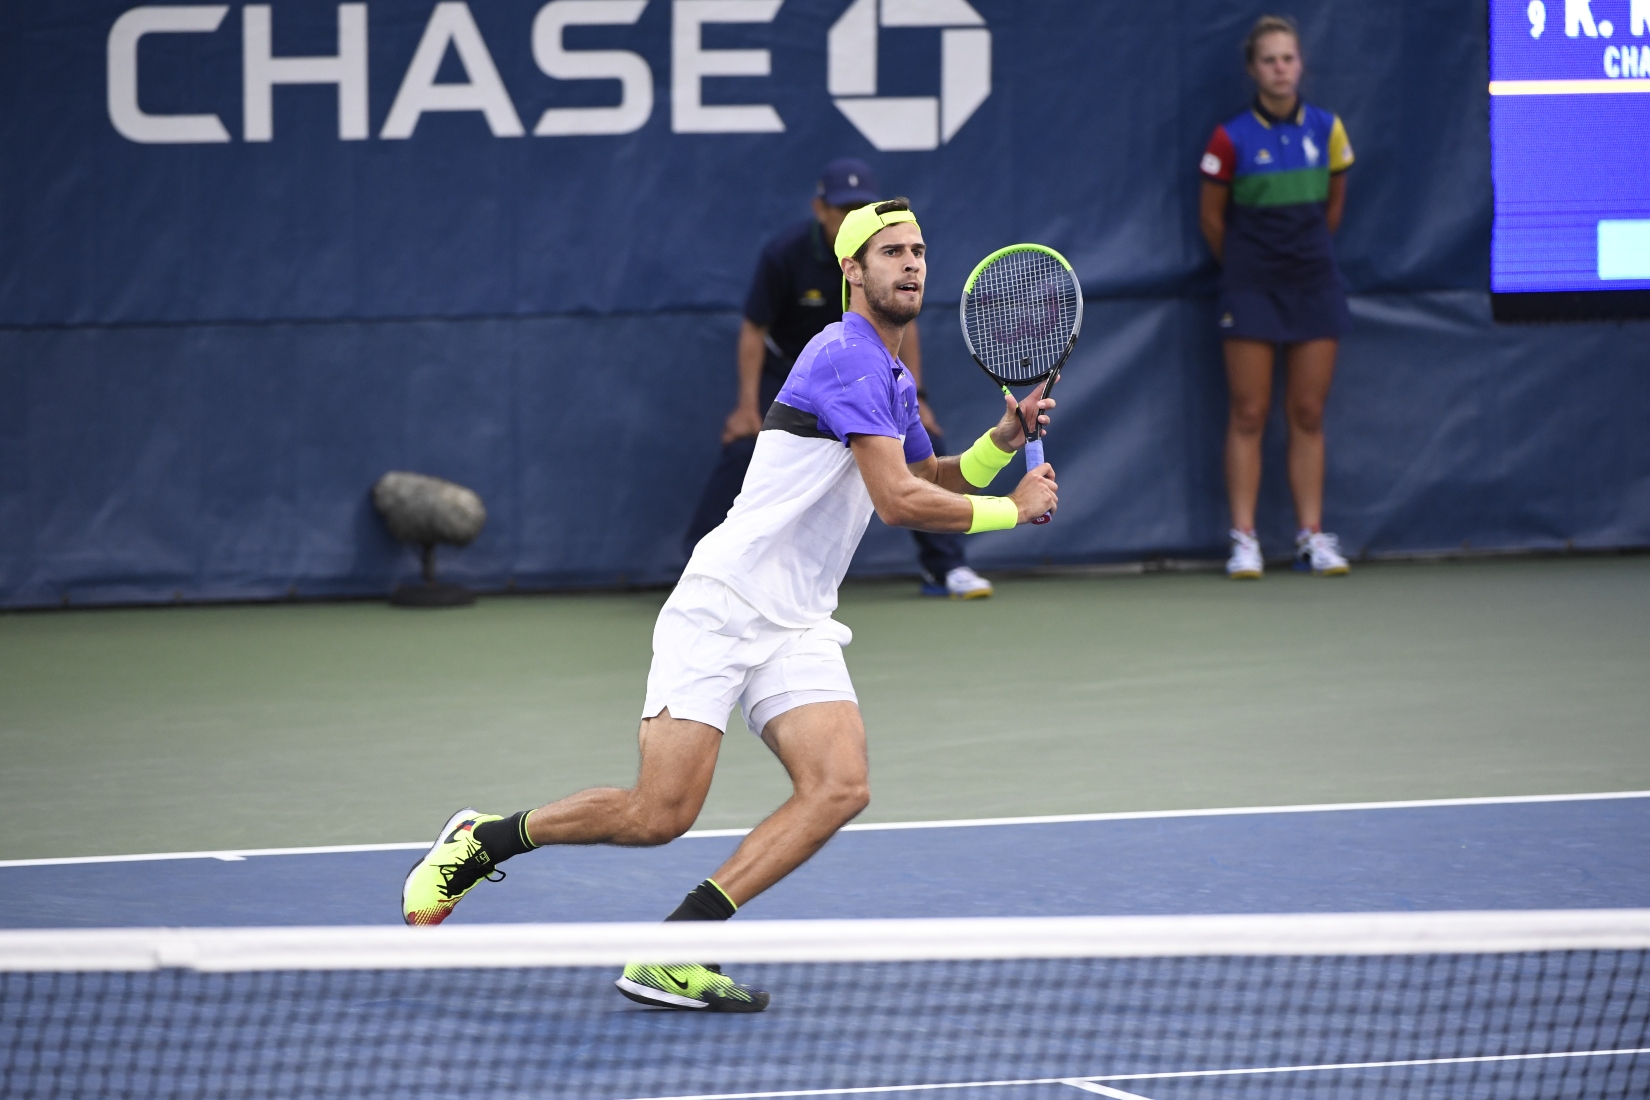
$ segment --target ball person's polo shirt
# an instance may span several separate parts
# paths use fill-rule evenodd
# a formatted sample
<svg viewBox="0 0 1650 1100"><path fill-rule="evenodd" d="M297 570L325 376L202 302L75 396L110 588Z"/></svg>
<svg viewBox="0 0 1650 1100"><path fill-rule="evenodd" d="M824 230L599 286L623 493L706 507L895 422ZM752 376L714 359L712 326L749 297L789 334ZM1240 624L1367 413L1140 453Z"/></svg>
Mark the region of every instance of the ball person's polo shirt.
<svg viewBox="0 0 1650 1100"><path fill-rule="evenodd" d="M1331 175L1345 171L1355 160L1342 123L1335 114L1302 102L1288 118L1273 117L1258 102L1215 129L1199 167L1206 179L1232 187L1232 200L1228 213L1222 279L1226 286L1299 286L1324 283L1338 279L1325 213Z"/></svg>

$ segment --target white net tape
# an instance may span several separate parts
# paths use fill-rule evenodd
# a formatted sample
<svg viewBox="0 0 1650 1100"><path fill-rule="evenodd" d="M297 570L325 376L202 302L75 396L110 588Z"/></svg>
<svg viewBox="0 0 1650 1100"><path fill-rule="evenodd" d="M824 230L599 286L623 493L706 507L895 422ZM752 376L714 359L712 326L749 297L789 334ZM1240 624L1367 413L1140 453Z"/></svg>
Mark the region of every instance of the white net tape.
<svg viewBox="0 0 1650 1100"><path fill-rule="evenodd" d="M725 962L814 962L1052 958L1146 958L1221 955L1255 956L1453 954L1650 949L1650 910L1483 911L1020 918L988 918L567 924L475 924L413 929L396 926L250 928L33 930L0 932L0 971L140 971L176 967L203 971L523 967L613 965L634 959L711 956Z"/></svg>

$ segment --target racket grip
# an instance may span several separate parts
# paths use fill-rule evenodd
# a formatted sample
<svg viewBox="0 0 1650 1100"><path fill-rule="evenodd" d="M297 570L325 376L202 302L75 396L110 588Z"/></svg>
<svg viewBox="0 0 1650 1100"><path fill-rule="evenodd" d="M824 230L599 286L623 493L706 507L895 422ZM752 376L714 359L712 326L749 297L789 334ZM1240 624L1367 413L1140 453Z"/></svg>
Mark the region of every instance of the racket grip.
<svg viewBox="0 0 1650 1100"><path fill-rule="evenodd" d="M1028 440L1025 446L1026 467L1028 471L1044 463L1043 444L1042 439L1038 439ZM1046 513L1030 522L1036 525L1047 524L1052 518L1052 513Z"/></svg>

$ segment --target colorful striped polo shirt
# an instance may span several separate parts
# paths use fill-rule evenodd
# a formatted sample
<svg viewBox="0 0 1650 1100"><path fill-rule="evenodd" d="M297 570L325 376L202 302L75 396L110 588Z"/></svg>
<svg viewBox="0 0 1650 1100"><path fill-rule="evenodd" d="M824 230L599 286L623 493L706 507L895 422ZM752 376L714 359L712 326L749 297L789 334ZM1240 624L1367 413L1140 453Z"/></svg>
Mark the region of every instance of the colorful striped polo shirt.
<svg viewBox="0 0 1650 1100"><path fill-rule="evenodd" d="M1286 118L1273 117L1257 102L1216 129L1200 164L1205 179L1231 186L1231 201L1227 213L1222 282L1229 287L1313 286L1339 279L1325 215L1331 175L1346 171L1355 159L1343 125L1335 114L1303 102Z"/></svg>

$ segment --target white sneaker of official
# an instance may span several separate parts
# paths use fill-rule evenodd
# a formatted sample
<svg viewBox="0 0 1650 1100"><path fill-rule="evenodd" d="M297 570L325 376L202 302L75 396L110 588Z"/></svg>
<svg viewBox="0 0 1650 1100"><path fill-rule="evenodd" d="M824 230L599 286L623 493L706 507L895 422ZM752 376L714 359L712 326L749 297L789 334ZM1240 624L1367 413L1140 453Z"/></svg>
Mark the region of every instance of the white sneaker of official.
<svg viewBox="0 0 1650 1100"><path fill-rule="evenodd" d="M1303 571L1310 570L1313 574L1324 576L1349 574L1349 565L1339 548L1338 537L1332 533L1303 531L1297 535L1296 556L1296 569Z"/></svg>
<svg viewBox="0 0 1650 1100"><path fill-rule="evenodd" d="M980 576L967 565L956 567L948 571L945 577L945 587L949 597L955 599L973 599L991 597L994 591L992 583Z"/></svg>
<svg viewBox="0 0 1650 1100"><path fill-rule="evenodd" d="M1233 579L1261 579L1264 573L1264 562L1257 537L1253 534L1233 529L1229 532L1231 541L1230 555L1226 567L1227 575Z"/></svg>

